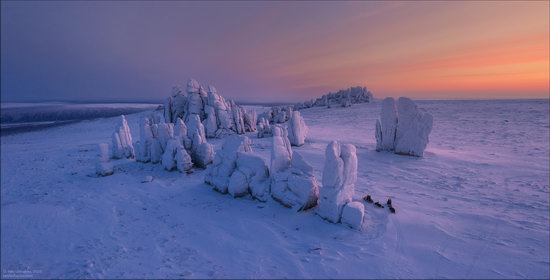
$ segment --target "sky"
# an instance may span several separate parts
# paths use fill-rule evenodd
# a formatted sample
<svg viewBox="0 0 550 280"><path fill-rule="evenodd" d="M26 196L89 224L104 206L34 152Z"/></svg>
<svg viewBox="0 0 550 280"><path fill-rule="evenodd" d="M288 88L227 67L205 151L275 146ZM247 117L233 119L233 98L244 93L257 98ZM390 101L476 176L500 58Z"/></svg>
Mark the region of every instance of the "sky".
<svg viewBox="0 0 550 280"><path fill-rule="evenodd" d="M302 101L352 86L366 86L376 97L407 96L418 99L465 99L550 98L550 1L504 1L471 2L467 1L413 2L277 2L79 1L21 1L1 1L1 102L28 101L157 101L169 96L173 85L185 85L188 78L196 78L203 86L214 85L223 96L239 101L258 102Z"/></svg>

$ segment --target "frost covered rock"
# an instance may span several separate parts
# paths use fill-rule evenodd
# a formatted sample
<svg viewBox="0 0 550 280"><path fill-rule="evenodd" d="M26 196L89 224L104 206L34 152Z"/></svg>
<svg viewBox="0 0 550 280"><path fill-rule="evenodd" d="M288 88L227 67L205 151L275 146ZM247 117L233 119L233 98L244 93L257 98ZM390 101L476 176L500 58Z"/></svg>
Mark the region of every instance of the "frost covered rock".
<svg viewBox="0 0 550 280"><path fill-rule="evenodd" d="M416 156L422 157L425 149L429 141L429 135L432 129L433 119L431 115L418 108L411 99L404 97L400 97L397 103L397 111L393 98L387 98L382 102L381 119L376 121L376 129L377 151L386 150L390 151L392 150L397 154Z"/></svg>
<svg viewBox="0 0 550 280"><path fill-rule="evenodd" d="M109 145L106 143L102 143L98 145L98 156L96 164L96 174L99 176L107 176L111 175L115 172L114 171L112 163L109 162Z"/></svg>
<svg viewBox="0 0 550 280"><path fill-rule="evenodd" d="M256 130L257 117L256 112L255 110L251 110L249 111L245 111L243 118L244 122L245 130L249 132L255 132Z"/></svg>
<svg viewBox="0 0 550 280"><path fill-rule="evenodd" d="M132 138L131 133L124 115L121 115L121 120L120 124L116 127L115 131L112 136L112 154L113 158L117 159L124 158L135 158L135 152Z"/></svg>
<svg viewBox="0 0 550 280"><path fill-rule="evenodd" d="M186 149L191 149L192 145L192 141L189 137L188 135L188 131L187 127L181 118L177 118L175 127L174 128L174 138L178 139L179 142L183 144Z"/></svg>
<svg viewBox="0 0 550 280"><path fill-rule="evenodd" d="M212 137L216 137L216 133L218 129L216 113L215 114L215 109L213 106L207 105L206 104L205 109L206 118L203 122L203 124L205 128L205 132L206 136L212 138Z"/></svg>
<svg viewBox="0 0 550 280"><path fill-rule="evenodd" d="M258 122L257 127L257 136L258 138L271 137L272 135L272 128L268 120L262 117Z"/></svg>
<svg viewBox="0 0 550 280"><path fill-rule="evenodd" d="M213 186L214 189L222 193L227 193L230 178L236 168L237 154L238 152L251 153L252 151L250 146L251 142L248 137L234 135L226 138L220 150L216 152L213 163L206 169L205 182Z"/></svg>
<svg viewBox="0 0 550 280"><path fill-rule="evenodd" d="M306 136L308 132L308 128L305 123L304 119L301 116L299 111L294 111L289 121L288 126L288 136L290 143L294 146L302 146L305 142Z"/></svg>
<svg viewBox="0 0 550 280"><path fill-rule="evenodd" d="M280 172L286 170L290 166L290 162L292 157L292 151L290 143L288 139L288 134L286 128L279 125L273 126L273 135L271 155L271 167L270 169L272 173Z"/></svg>
<svg viewBox="0 0 550 280"><path fill-rule="evenodd" d="M390 97L383 99L381 106L381 115L380 120L377 120L376 125L376 138L377 142L376 151L393 151L395 147L395 139L398 120L397 116L397 112L394 99Z"/></svg>
<svg viewBox="0 0 550 280"><path fill-rule="evenodd" d="M229 182L228 191L232 196L236 197L245 195L249 193L255 198L263 202L265 202L269 196L270 181L269 176L269 171L267 166L261 157L251 152L237 152L236 168L231 177Z"/></svg>
<svg viewBox="0 0 550 280"><path fill-rule="evenodd" d="M327 220L335 223L339 222L342 214L342 209L346 203L351 202L355 189L355 185L357 178L357 159L355 146L348 144L340 144L333 140L327 147L325 155L325 163L323 173L322 186L320 190L319 208L317 214Z"/></svg>
<svg viewBox="0 0 550 280"><path fill-rule="evenodd" d="M208 86L208 91L203 88L195 79L190 79L187 83L186 94L183 94L179 88L173 90L172 96L167 99L164 104L164 112L162 116L168 123L175 123L179 117L187 122L192 115L198 115L205 129L205 135L210 138L215 137L221 137L235 133L242 134L247 131L256 131L256 115L252 112L246 112L242 106L237 105L234 101L226 100L218 94L216 88L212 86ZM155 120L154 123L160 123Z"/></svg>
<svg viewBox="0 0 550 280"><path fill-rule="evenodd" d="M343 208L341 219L342 223L347 225L352 228L360 230L362 226L364 213L364 205L360 202L354 201L346 204Z"/></svg>
<svg viewBox="0 0 550 280"><path fill-rule="evenodd" d="M147 118L142 118L140 121L140 140L137 145L138 150L137 155L137 161L146 162L150 161L150 152L153 135L150 124L150 120Z"/></svg>
<svg viewBox="0 0 550 280"><path fill-rule="evenodd" d="M191 140L192 144L190 149L192 158L195 165L201 168L205 167L212 162L214 155L213 149L211 145L206 141L206 137L204 127L200 121L199 115L193 114L188 116L188 120L186 124L187 128L187 135Z"/></svg>
<svg viewBox="0 0 550 280"><path fill-rule="evenodd" d="M408 98L402 97L397 101L398 120L395 144L395 153L422 157L425 149L429 141L429 135L432 129L433 119L429 113L419 110L412 100Z"/></svg>
<svg viewBox="0 0 550 280"><path fill-rule="evenodd" d="M159 139L163 152L167 144L168 140L174 137L174 128L172 123L161 123L157 124L157 131Z"/></svg>
<svg viewBox="0 0 550 280"><path fill-rule="evenodd" d="M151 163L157 163L161 162L163 153L163 151L159 138L152 138L151 142L150 155L150 159Z"/></svg>
<svg viewBox="0 0 550 280"><path fill-rule="evenodd" d="M274 127L273 143L271 157L271 172L272 176L271 183L271 195L275 200L288 207L294 208L298 211L309 209L317 204L319 193L319 189L317 181L314 176L312 166L307 163L299 153L293 153L284 127L278 126Z"/></svg>
<svg viewBox="0 0 550 280"><path fill-rule="evenodd" d="M174 170L176 167L176 162L175 158L178 145L182 145L175 139L171 139L167 141L166 147L162 156L162 164L165 169L169 171Z"/></svg>

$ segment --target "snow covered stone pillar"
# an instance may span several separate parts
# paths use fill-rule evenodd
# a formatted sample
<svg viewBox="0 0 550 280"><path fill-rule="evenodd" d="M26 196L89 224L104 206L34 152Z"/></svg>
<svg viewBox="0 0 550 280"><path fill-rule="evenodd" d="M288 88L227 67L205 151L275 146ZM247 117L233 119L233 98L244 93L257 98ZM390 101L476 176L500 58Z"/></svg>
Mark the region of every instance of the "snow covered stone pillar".
<svg viewBox="0 0 550 280"><path fill-rule="evenodd" d="M189 115L186 125L187 127L187 134L190 139L192 143L191 148L191 156L195 165L201 168L205 168L208 164L212 162L214 155L213 149L211 145L206 141L206 137L204 127L200 121L200 117L196 114Z"/></svg>
<svg viewBox="0 0 550 280"><path fill-rule="evenodd" d="M170 139L168 141L162 157L162 164L166 170L170 171L176 169L181 172L188 172L193 166L191 158L183 146L179 139Z"/></svg>
<svg viewBox="0 0 550 280"><path fill-rule="evenodd" d="M291 145L296 146L302 146L305 142L306 136L308 132L308 128L305 123L304 119L301 116L299 111L294 111L289 121L288 126L288 135Z"/></svg>
<svg viewBox="0 0 550 280"><path fill-rule="evenodd" d="M98 156L96 164L96 174L99 176L108 176L113 174L114 170L113 171L113 166L109 161L109 145L106 143L100 143L102 144L98 144Z"/></svg>
<svg viewBox="0 0 550 280"><path fill-rule="evenodd" d="M397 116L397 112L394 99L390 97L383 99L381 106L381 115L380 119L376 121L376 139L377 143L376 150L379 151L393 151L395 147L395 139L398 120Z"/></svg>
<svg viewBox="0 0 550 280"><path fill-rule="evenodd" d="M395 141L395 153L400 154L422 157L425 149L429 141L429 135L432 129L433 122L433 118L429 113L419 110L412 100L405 97L398 98L397 107L398 119L396 136Z"/></svg>
<svg viewBox="0 0 550 280"><path fill-rule="evenodd" d="M121 115L121 120L120 124L116 127L115 131L112 136L112 145L113 143L112 154L113 158L118 159L125 157L126 158L135 158L135 151L133 145L131 133L124 115Z"/></svg>
<svg viewBox="0 0 550 280"><path fill-rule="evenodd" d="M292 151L290 143L287 137L287 133L284 127L277 125L273 127L273 142L271 156L271 196L277 201L286 206L299 211L308 209L317 205L319 194L319 189L317 181L313 173L313 167L306 162L300 154Z"/></svg>
<svg viewBox="0 0 550 280"><path fill-rule="evenodd" d="M234 135L227 137L220 150L216 153L213 164L209 166L206 171L205 182L213 186L214 189L222 193L228 193L235 197L243 196L250 193L256 199L265 202L269 195L269 188L270 184L269 175L269 170L262 158L254 154L250 146L251 142L249 138L245 136Z"/></svg>
<svg viewBox="0 0 550 280"><path fill-rule="evenodd" d="M268 120L263 117L258 121L257 128L257 138L262 138L272 136L272 128Z"/></svg>
<svg viewBox="0 0 550 280"><path fill-rule="evenodd" d="M319 206L317 214L328 221L335 223L340 222L344 206L351 201L355 190L355 185L357 178L357 159L355 146L348 144L340 144L333 140L327 147L325 155L326 155L325 163L323 173L322 186L320 190L320 195Z"/></svg>

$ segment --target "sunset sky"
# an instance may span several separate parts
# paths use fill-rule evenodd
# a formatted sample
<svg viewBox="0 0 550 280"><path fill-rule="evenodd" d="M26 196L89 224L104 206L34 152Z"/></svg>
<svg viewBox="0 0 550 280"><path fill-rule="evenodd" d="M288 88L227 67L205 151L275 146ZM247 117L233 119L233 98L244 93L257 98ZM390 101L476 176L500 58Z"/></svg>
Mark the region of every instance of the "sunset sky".
<svg viewBox="0 0 550 280"><path fill-rule="evenodd" d="M550 9L548 1L488 2L207 2L81 2L1 2L1 101L73 100L84 101L131 101L160 100L169 95L172 84L183 84L192 76L205 85L214 84L222 95L241 101L300 101L354 85L366 85L377 97L394 96L408 96L420 99L548 98L550 80Z"/></svg>

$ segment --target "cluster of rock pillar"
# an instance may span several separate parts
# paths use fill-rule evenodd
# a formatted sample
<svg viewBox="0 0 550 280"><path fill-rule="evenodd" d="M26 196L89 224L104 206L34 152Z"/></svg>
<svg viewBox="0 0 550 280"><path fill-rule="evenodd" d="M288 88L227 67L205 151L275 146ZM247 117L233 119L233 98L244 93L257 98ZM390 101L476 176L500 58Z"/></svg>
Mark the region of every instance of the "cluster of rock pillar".
<svg viewBox="0 0 550 280"><path fill-rule="evenodd" d="M323 184L321 188L314 174L314 169L304 158L300 153L292 150L286 127L279 125L274 125L272 129L273 134L270 167L265 163L262 158L253 152L250 139L246 136L234 135L227 138L220 149L216 154L212 164L207 167L204 181L220 193L227 193L235 197L249 195L258 200L264 202L270 197L285 206L298 211L306 210L318 206L316 211L318 215L327 220L335 223L342 222L353 228L360 229L362 224L364 208L362 203L352 201L357 177L357 159L355 147L349 144L340 144L334 141L327 146L325 166L323 173Z"/></svg>

